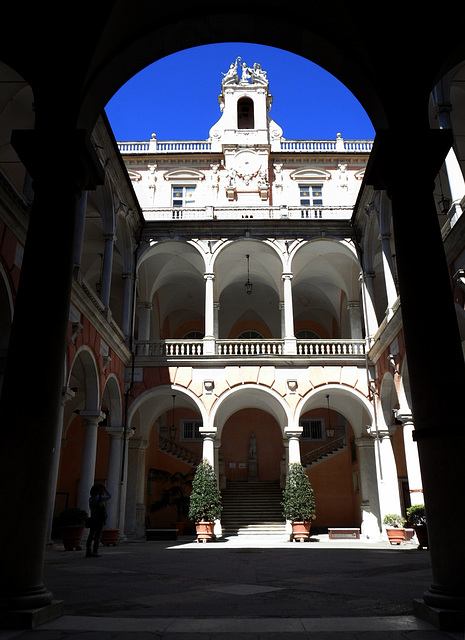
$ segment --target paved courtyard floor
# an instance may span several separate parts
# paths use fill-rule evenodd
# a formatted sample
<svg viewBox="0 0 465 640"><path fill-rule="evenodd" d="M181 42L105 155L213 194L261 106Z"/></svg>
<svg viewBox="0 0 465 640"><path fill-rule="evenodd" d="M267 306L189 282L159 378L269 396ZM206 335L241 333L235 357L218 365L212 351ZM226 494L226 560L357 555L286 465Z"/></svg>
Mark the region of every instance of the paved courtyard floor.
<svg viewBox="0 0 465 640"><path fill-rule="evenodd" d="M84 558L84 551L65 551L60 546L46 553L45 584L64 605L64 615L30 631L0 630L0 640L85 640L178 640L286 640L291 637L295 640L464 640L464 633L441 631L414 616L413 601L421 597L432 582L428 550L418 550L412 542L394 547L383 541L329 540L327 536L315 536L307 543L289 542L278 536L235 536L199 545L192 537L184 536L175 541L129 542L102 548L100 558Z"/></svg>

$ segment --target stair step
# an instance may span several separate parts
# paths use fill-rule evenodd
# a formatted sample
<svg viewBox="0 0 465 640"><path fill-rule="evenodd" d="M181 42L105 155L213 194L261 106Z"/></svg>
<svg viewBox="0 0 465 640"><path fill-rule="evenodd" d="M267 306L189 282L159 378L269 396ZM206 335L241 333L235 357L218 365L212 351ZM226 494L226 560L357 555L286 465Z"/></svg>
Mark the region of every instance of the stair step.
<svg viewBox="0 0 465 640"><path fill-rule="evenodd" d="M228 482L227 486L222 492L223 503L222 524L223 532L239 535L261 534L259 535L285 533L285 525L282 513L282 491L277 483L253 482Z"/></svg>

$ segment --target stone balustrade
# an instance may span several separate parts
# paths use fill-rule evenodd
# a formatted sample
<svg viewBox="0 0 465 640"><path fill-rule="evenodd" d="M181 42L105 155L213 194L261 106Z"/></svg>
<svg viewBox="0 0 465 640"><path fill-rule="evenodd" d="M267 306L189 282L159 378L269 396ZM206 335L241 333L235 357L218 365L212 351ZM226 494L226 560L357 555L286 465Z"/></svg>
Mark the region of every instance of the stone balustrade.
<svg viewBox="0 0 465 640"><path fill-rule="evenodd" d="M373 140L344 140L342 137L335 140L287 140L283 139L279 142L281 151L290 151L294 153L319 153L326 152L349 153L367 153L372 150ZM158 141L155 137L148 141L137 141L117 142L118 150L124 155L131 155L151 153L163 154L178 153L197 153L211 150L211 142L208 140L194 141Z"/></svg>
<svg viewBox="0 0 465 640"><path fill-rule="evenodd" d="M142 359L146 358L150 360L181 359L208 357L235 359L246 358L268 359L284 357L309 358L344 361L363 360L365 356L365 340L296 340L297 348L294 354L284 351L284 340L280 339L245 340L215 340L215 355L207 355L204 351L203 340L171 340L136 341L135 355Z"/></svg>
<svg viewBox="0 0 465 640"><path fill-rule="evenodd" d="M247 219L261 220L265 219L322 220L350 220L354 208L345 206L320 206L314 207L290 206L220 207L206 206L208 207L182 208L165 207L153 208L144 208L144 216L147 221L205 220L212 219L228 220Z"/></svg>

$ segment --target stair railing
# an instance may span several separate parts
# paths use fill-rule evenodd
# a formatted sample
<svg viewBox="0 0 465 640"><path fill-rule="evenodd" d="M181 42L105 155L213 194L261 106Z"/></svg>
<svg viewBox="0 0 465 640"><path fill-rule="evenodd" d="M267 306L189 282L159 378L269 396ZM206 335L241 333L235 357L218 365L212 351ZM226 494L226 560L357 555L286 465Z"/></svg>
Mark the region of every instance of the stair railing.
<svg viewBox="0 0 465 640"><path fill-rule="evenodd" d="M335 452L345 447L346 445L346 434L340 437L330 441L326 443L320 447L311 451L306 454L301 458L301 462L303 466L310 466L312 463L325 456Z"/></svg>
<svg viewBox="0 0 465 640"><path fill-rule="evenodd" d="M163 436L159 435L159 448L164 451L187 462L193 466L197 466L200 462L202 458L201 454L190 449L184 446L177 442L171 440Z"/></svg>

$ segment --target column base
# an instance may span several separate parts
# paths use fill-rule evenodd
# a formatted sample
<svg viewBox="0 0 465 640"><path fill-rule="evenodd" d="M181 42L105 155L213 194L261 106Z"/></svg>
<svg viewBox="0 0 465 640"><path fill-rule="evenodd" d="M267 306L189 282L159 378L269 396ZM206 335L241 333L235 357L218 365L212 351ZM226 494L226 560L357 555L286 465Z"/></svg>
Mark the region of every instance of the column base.
<svg viewBox="0 0 465 640"><path fill-rule="evenodd" d="M465 612L462 610L443 609L426 604L423 599L414 599L414 615L441 630L448 631L463 631L465 627Z"/></svg>
<svg viewBox="0 0 465 640"><path fill-rule="evenodd" d="M64 605L62 601L53 601L49 604L39 608L22 610L0 611L0 629L33 629L52 620L62 617L64 612Z"/></svg>

